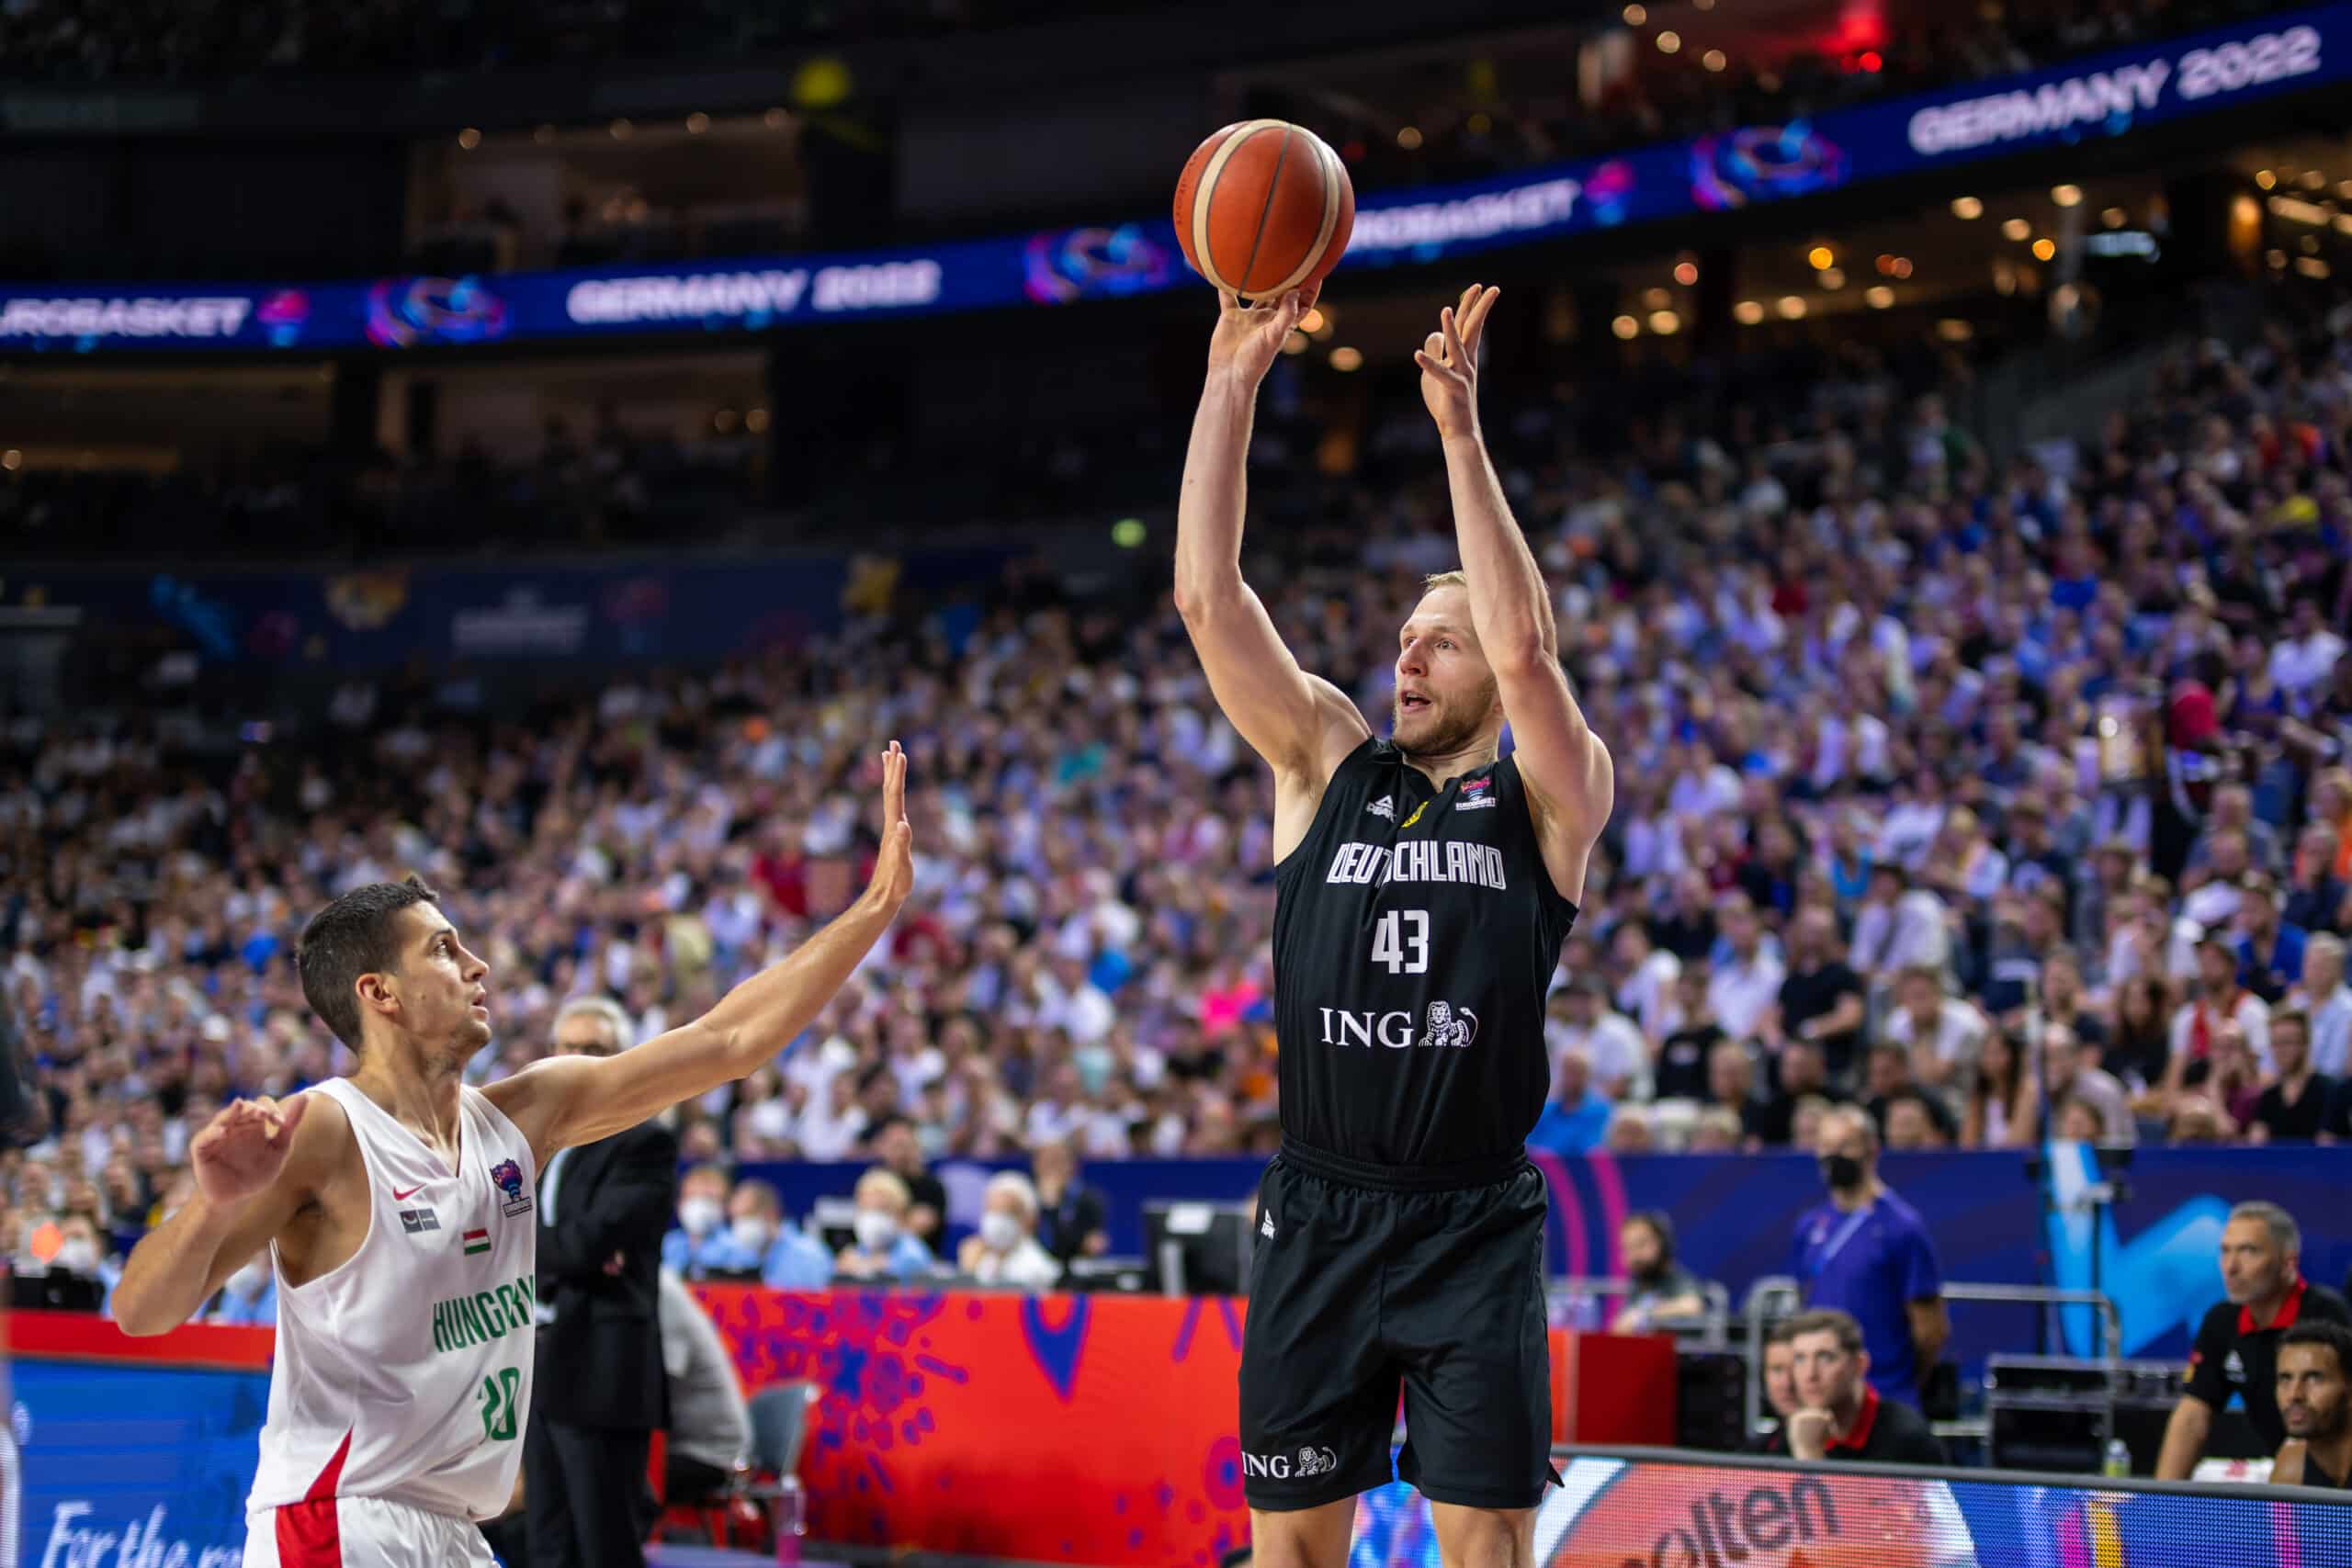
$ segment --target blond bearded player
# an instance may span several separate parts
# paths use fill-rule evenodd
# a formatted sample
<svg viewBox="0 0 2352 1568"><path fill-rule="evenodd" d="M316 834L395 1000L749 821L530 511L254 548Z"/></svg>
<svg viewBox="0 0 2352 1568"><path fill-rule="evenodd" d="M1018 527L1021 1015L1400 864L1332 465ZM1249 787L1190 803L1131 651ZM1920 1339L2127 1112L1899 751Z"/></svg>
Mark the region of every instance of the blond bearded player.
<svg viewBox="0 0 2352 1568"><path fill-rule="evenodd" d="M1390 1433L1402 1385L1408 1438L1396 1471L1429 1497L1444 1561L1469 1568L1526 1563L1549 1465L1550 1419L1542 1258L1546 1193L1522 1146L1550 1089L1542 1004L1613 795L1613 765L1567 690L1546 589L1484 449L1476 410L1476 348L1497 291L1472 288L1415 356L1445 456L1463 570L1435 577L1398 633L1393 735L1382 740L1337 686L1302 671L1239 570L1246 458L1256 389L1307 302L1296 295L1255 310L1224 298L1180 500L1175 598L1224 714L1273 771L1277 906L1272 942L1283 1146L1263 1179L1238 1392L1243 1476L1258 1568L1340 1568L1349 1556L1353 1495L1388 1479ZM1516 750L1498 759L1506 718Z"/></svg>
<svg viewBox="0 0 2352 1568"><path fill-rule="evenodd" d="M882 756L882 840L871 884L852 908L785 960L739 986L701 1018L618 1055L554 1057L481 1090L461 1084L462 1066L491 1038L488 974L420 881L370 885L343 896L308 923L298 954L307 1000L358 1058L356 1071L283 1102L240 1100L224 1109L191 1144L199 1194L135 1248L113 1299L117 1318L130 1334L156 1334L183 1323L244 1262L267 1247L278 1285L277 1339L259 1468L248 1505L247 1568L435 1568L492 1562L476 1524L507 1508L521 1460L533 1365L537 1176L555 1150L603 1138L766 1064L820 1010L891 922L912 885L911 831L904 814L906 758L895 741Z"/></svg>

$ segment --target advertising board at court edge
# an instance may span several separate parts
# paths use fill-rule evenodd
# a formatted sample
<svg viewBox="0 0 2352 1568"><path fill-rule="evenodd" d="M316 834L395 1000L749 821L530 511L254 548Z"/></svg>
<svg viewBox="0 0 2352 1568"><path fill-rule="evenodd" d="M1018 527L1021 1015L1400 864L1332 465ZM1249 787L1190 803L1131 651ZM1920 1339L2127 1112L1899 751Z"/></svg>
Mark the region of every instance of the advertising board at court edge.
<svg viewBox="0 0 2352 1568"><path fill-rule="evenodd" d="M763 331L806 321L1116 299L1193 286L1162 216L911 249L791 256L748 256L724 263L447 276L401 275L364 280L140 288L47 284L0 289L0 352L321 351L475 346L650 333ZM1343 270L1430 262L1504 246L1795 199L2034 148L2109 138L2352 76L2352 0L2335 3L2260 16L2196 35L2094 54L2060 65L1927 94L1868 102L1780 124L1760 124L1473 181L1392 192L1363 191Z"/></svg>

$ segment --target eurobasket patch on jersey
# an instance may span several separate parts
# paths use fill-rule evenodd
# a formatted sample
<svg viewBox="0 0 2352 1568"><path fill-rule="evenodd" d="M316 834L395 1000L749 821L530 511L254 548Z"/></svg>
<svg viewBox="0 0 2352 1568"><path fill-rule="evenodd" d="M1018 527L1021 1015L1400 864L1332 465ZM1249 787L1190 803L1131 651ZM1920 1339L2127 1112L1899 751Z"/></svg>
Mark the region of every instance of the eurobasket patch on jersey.
<svg viewBox="0 0 2352 1568"><path fill-rule="evenodd" d="M1453 809L1458 812L1495 807L1498 800L1493 790L1491 776L1467 780L1462 786Z"/></svg>
<svg viewBox="0 0 2352 1568"><path fill-rule="evenodd" d="M532 1212L535 1201L525 1191L522 1171L517 1162L510 1159L498 1162L491 1168L490 1174L492 1183L502 1194L501 1212L508 1217L515 1217Z"/></svg>

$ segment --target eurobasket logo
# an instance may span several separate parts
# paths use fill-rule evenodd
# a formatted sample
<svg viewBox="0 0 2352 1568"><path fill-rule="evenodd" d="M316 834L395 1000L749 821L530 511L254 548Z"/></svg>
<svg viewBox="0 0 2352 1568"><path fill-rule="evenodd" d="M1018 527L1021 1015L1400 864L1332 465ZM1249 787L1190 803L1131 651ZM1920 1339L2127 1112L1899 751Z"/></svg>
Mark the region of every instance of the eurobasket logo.
<svg viewBox="0 0 2352 1568"><path fill-rule="evenodd" d="M503 338L509 326L509 310L504 301L474 278L408 276L380 280L368 290L367 334L371 343L385 347L475 344Z"/></svg>
<svg viewBox="0 0 2352 1568"><path fill-rule="evenodd" d="M1703 209L1723 210L1835 188L1846 180L1848 161L1842 150L1800 119L1782 126L1750 127L1697 139L1690 146L1691 198Z"/></svg>
<svg viewBox="0 0 2352 1568"><path fill-rule="evenodd" d="M1082 299L1119 297L1159 289L1168 285L1174 270L1168 248L1149 238L1136 223L1112 227L1092 226L1035 234L1024 246L1024 292L1031 300L1041 303L1065 303Z"/></svg>

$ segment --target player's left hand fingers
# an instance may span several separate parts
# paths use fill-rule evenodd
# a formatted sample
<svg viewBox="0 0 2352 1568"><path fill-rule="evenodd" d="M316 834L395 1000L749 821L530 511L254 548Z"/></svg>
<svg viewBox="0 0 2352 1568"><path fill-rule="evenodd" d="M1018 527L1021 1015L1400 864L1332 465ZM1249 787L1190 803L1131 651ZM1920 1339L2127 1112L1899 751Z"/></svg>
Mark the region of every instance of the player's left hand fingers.
<svg viewBox="0 0 2352 1568"><path fill-rule="evenodd" d="M1475 287L1473 292L1477 295L1462 316L1462 338L1470 354L1475 357L1487 317L1499 294L1498 288L1487 287L1481 289Z"/></svg>
<svg viewBox="0 0 2352 1568"><path fill-rule="evenodd" d="M1470 367L1468 356L1460 335L1460 321L1454 310L1450 307L1441 311L1441 317L1449 363L1466 375Z"/></svg>

